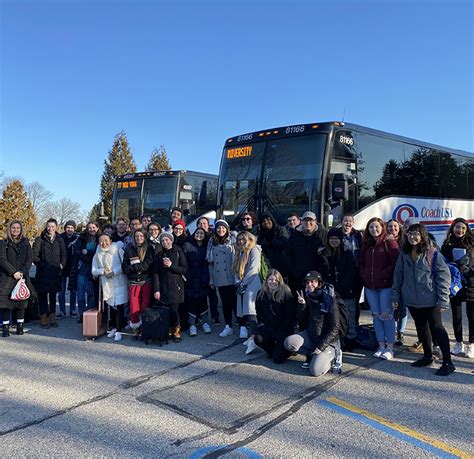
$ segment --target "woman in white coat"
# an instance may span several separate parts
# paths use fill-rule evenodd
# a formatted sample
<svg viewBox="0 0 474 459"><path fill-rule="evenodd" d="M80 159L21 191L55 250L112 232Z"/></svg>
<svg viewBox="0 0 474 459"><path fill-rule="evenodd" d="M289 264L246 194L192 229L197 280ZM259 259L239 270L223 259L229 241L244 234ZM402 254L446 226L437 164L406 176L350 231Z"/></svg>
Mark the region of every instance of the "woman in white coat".
<svg viewBox="0 0 474 459"><path fill-rule="evenodd" d="M237 316L240 318L247 318L250 326L251 334L250 338L246 342L247 347L246 354L252 352L256 347L253 337L255 332L257 323L256 302L257 295L261 287L261 282L259 273L261 264L261 247L256 244L256 237L251 233L247 231L240 231L237 236L235 248L235 253L233 267L237 292ZM240 334L240 338L248 338L247 327L241 326Z"/></svg>
<svg viewBox="0 0 474 459"><path fill-rule="evenodd" d="M100 278L100 287L102 291L103 299L110 307L111 323L112 328L107 336L110 338L114 337L115 342L122 339L121 331L124 324L124 307L128 300L128 282L127 277L122 270L122 262L124 253L122 242L112 243L110 236L107 234L102 234L99 239L99 244L92 263L92 275Z"/></svg>

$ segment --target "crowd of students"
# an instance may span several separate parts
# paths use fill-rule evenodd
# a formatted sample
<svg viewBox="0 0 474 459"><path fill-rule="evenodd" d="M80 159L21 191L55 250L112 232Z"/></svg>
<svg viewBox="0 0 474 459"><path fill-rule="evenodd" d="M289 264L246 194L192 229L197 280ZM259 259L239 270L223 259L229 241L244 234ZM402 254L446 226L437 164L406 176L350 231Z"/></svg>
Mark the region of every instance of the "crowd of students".
<svg viewBox="0 0 474 459"><path fill-rule="evenodd" d="M270 214L263 214L258 220L252 212L243 213L239 225L234 232L225 220L217 220L212 228L207 217L200 217L195 232L188 234L181 209L173 207L169 226L162 228L147 215L127 221L121 218L101 230L96 222L90 221L81 233L77 235L75 221L67 221L60 235L55 219L48 220L44 230L31 247L19 220L9 221L5 239L0 242L0 303L3 337L9 337L12 309L16 316L16 334L23 334L24 313L29 301L14 301L9 296L21 277L39 304L41 328L59 327L58 318L66 315L66 290L70 292L70 312L81 324L84 312L104 300L110 311L109 338L120 341L126 328L139 339L144 311L157 305L170 310L169 336L176 342L182 341L182 330L188 330L191 337L196 336L200 327L205 334L212 333L212 327L221 324L218 303L220 297L224 323L219 337L232 336L237 321L239 338L245 339L247 355L260 346L275 363L282 363L295 352L307 355L305 365L313 376L322 375L341 362L342 351L356 348L361 290L371 311L378 347L373 356L392 361L395 346L404 344L404 334L409 310L419 336L415 347L423 348L423 357L411 364L416 367L428 366L439 356L443 363L435 374L448 375L455 370L450 354L474 358L474 236L466 220L457 217L451 224L441 250L423 225L413 218L401 224L394 219L386 223L378 217L371 218L363 231L355 230L352 215L344 216L341 227L325 230L312 211L289 215L286 226L279 226ZM466 284L455 296L450 292L451 274L447 263L453 263L463 275ZM456 344L450 349L449 338L442 322L442 310L451 307ZM469 333L468 344L463 344L462 303L466 303ZM33 283L29 273L32 262L37 267ZM56 315L56 295L59 299L59 311Z"/></svg>

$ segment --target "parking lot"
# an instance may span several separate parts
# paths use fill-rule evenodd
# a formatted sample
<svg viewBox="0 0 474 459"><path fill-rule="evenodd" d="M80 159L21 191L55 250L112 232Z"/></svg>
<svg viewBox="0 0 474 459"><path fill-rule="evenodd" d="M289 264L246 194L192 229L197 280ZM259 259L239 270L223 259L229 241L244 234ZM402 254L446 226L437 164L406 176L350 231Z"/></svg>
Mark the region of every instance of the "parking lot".
<svg viewBox="0 0 474 459"><path fill-rule="evenodd" d="M456 372L446 378L434 376L435 367L418 369L408 364L419 356L401 348L392 362L371 358L369 351L344 354L344 370L341 375L329 374L317 379L308 376L308 370L301 369L302 357L296 355L283 365L276 365L259 350L246 356L241 341L234 336L219 339L216 328L211 335L198 334L196 338L185 336L181 344L147 345L127 337L120 344L104 337L94 341L83 341L80 327L72 317L61 320L59 329L42 330L37 323L27 324L25 335L0 340L0 443L4 457L326 457L330 456L401 457L466 457L474 455L472 419L474 362L463 357L455 357ZM413 328L409 328L407 342L415 341ZM370 320L366 312L363 319Z"/></svg>

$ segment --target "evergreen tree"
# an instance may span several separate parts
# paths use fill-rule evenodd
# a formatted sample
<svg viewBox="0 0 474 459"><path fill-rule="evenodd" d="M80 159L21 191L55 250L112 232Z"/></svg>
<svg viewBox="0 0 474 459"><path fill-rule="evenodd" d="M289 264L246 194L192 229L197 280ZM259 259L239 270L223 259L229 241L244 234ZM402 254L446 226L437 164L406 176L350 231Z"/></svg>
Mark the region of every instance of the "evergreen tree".
<svg viewBox="0 0 474 459"><path fill-rule="evenodd" d="M171 166L166 152L165 146L161 145L159 149L155 147L152 152L148 163L145 170L148 171L167 170L171 170Z"/></svg>
<svg viewBox="0 0 474 459"><path fill-rule="evenodd" d="M37 235L36 224L36 217L33 206L23 185L20 180L13 180L5 186L3 190L2 197L0 201L0 234L3 235L5 230L6 224L13 219L17 219L22 222L26 236L31 238Z"/></svg>
<svg viewBox="0 0 474 459"><path fill-rule="evenodd" d="M112 210L112 199L114 184L114 176L127 173L133 173L137 171L135 162L128 143L125 132L122 131L115 137L112 148L109 152L108 157L104 162L104 171L101 178L100 191L101 200L104 204L104 215L111 218Z"/></svg>

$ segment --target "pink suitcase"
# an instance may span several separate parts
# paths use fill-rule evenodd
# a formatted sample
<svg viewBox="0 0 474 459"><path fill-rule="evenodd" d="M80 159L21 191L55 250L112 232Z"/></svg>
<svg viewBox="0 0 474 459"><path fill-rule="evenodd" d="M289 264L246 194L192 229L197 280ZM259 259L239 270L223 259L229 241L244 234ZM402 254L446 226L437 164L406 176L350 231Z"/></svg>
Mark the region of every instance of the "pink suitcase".
<svg viewBox="0 0 474 459"><path fill-rule="evenodd" d="M83 335L86 339L90 338L94 340L101 336L105 334L107 330L107 318L104 312L104 303L102 299L101 289L99 286L99 309L94 309L86 310L83 315Z"/></svg>

